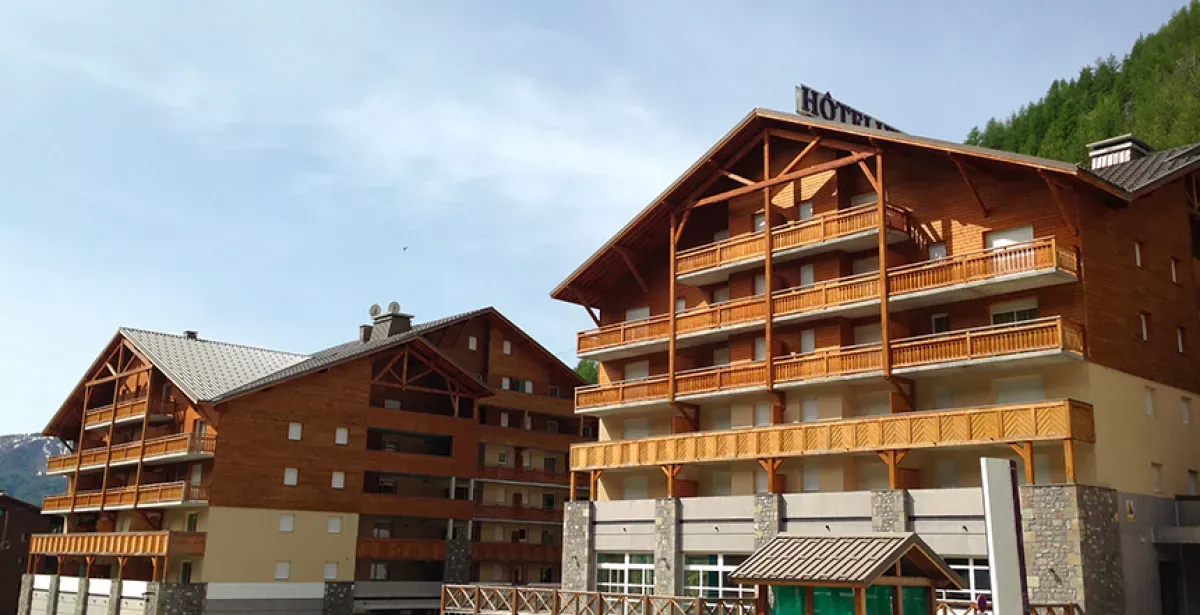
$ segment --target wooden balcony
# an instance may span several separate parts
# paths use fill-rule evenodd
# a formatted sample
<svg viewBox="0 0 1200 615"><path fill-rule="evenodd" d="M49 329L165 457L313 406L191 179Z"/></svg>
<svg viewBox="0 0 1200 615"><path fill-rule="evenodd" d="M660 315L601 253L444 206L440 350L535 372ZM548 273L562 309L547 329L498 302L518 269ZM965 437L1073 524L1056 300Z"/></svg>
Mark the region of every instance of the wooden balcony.
<svg viewBox="0 0 1200 615"><path fill-rule="evenodd" d="M151 412L150 421L155 422L172 419L177 409L174 402L141 397L119 401L115 407L111 405L90 409L84 413L85 429L90 430L106 427L115 420L119 424L142 421L148 408Z"/></svg>
<svg viewBox="0 0 1200 615"><path fill-rule="evenodd" d="M889 269L889 302L893 312L936 303L973 298L983 294L999 294L1074 281L1078 275L1078 259L1074 250L1057 244L1053 237L1012 246L977 251ZM832 280L808 286L779 290L772 294L774 321L780 323L828 316L835 312L855 316L866 314L871 309L878 310L879 292L878 275L871 273ZM676 315L677 336L681 345L704 342L739 329L764 325L767 311L766 297L756 296L715 305L704 305L680 312ZM647 319L619 323L579 333L577 337L577 354L587 357L615 358L653 351L665 346L669 335L669 315L663 314ZM631 347L625 352L620 352L621 347Z"/></svg>
<svg viewBox="0 0 1200 615"><path fill-rule="evenodd" d="M562 509L538 508L523 506L485 505L476 505L474 519L506 519L551 522L561 522L563 513Z"/></svg>
<svg viewBox="0 0 1200 615"><path fill-rule="evenodd" d="M480 400L479 405L505 408L531 412L569 417L573 415L572 400L568 398L552 397L546 395L525 393L517 391L505 390L497 387L493 394Z"/></svg>
<svg viewBox="0 0 1200 615"><path fill-rule="evenodd" d="M116 510L138 508L159 508L184 505L201 505L207 503L209 495L207 486L193 485L180 481L176 482L114 488L103 491L82 491L75 494L74 507L72 511L72 497L70 493L44 497L42 510L46 513L62 513L78 511Z"/></svg>
<svg viewBox="0 0 1200 615"><path fill-rule="evenodd" d="M55 534L36 534L30 537L30 554L61 556L68 555L133 556L202 555L205 550L206 533L194 532L157 531L149 532L85 533Z"/></svg>
<svg viewBox="0 0 1200 615"><path fill-rule="evenodd" d="M852 250L869 248L879 227L877 204L868 204L783 225L772 228L773 259L781 261L833 249ZM765 259L765 232L754 232L679 252L676 256L676 271L679 279L694 285L710 284L726 278L730 272L748 268ZM903 209L888 205L885 216L890 242L908 239L911 231L909 213Z"/></svg>
<svg viewBox="0 0 1200 615"><path fill-rule="evenodd" d="M393 539L359 538L357 542L356 557L360 559L383 560L399 560L442 561L446 559L446 544L444 539Z"/></svg>
<svg viewBox="0 0 1200 615"><path fill-rule="evenodd" d="M164 463L211 457L215 452L216 438L212 436L203 436L185 433L165 436L146 440L144 453L140 442L132 442L113 446L108 461L108 466L116 466L136 464L140 453L144 463L151 464ZM91 471L101 469L105 466L107 449L100 447L82 450L79 454L70 454L51 457L47 460L47 474L65 474L74 472L78 456L80 471Z"/></svg>
<svg viewBox="0 0 1200 615"><path fill-rule="evenodd" d="M361 499L360 513L384 516L401 516L446 519L455 519L466 520L471 519L475 510L475 503L469 500L452 500L447 498L406 496L397 494L363 493Z"/></svg>
<svg viewBox="0 0 1200 615"><path fill-rule="evenodd" d="M1073 399L948 411L913 412L877 417L866 417L711 432L700 432L622 441L577 445L571 450L571 466L574 471L686 463L725 462L744 459L778 458L940 447L963 447L1003 443L1074 440L1094 443L1095 435L1092 406Z"/></svg>
<svg viewBox="0 0 1200 615"><path fill-rule="evenodd" d="M960 365L966 362L989 362L1056 355L1082 356L1085 351L1083 329L1056 316L1016 323L983 327L897 340L890 344L893 373L901 374ZM880 372L882 364L882 346L874 344L828 349L806 354L776 357L774 361L774 383L781 388L840 378L849 378ZM694 401L713 394L745 391L752 392L764 389L768 380L766 361L752 361L675 373L677 398L687 401ZM663 375L636 381L623 381L578 388L576 392L576 408L581 410L622 406L626 404L664 402L668 395L668 378Z"/></svg>
<svg viewBox="0 0 1200 615"><path fill-rule="evenodd" d="M499 480L560 485L566 485L570 482L567 472L552 472L530 468L486 466L478 466L478 477L484 479Z"/></svg>
<svg viewBox="0 0 1200 615"><path fill-rule="evenodd" d="M560 563L562 558L562 547L558 545L550 545L504 542L474 542L472 546L472 559L476 561L490 561L532 563Z"/></svg>

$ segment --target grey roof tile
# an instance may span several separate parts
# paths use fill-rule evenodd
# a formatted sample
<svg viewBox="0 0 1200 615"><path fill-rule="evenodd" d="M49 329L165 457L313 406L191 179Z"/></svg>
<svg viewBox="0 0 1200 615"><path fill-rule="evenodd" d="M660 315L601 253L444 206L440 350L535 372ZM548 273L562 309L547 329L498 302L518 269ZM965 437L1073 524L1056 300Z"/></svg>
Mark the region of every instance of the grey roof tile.
<svg viewBox="0 0 1200 615"><path fill-rule="evenodd" d="M852 535L819 535L805 536L781 534L757 550L731 573L731 578L737 581L753 581L772 580L782 582L818 585L823 584L843 584L866 585L871 583L890 566L915 546L920 546L923 553L931 558L947 575L948 580L961 586L962 580L914 533L879 533Z"/></svg>
<svg viewBox="0 0 1200 615"><path fill-rule="evenodd" d="M1141 158L1091 171L1095 175L1131 193L1143 190L1185 168L1200 163L1200 144L1192 144L1153 152Z"/></svg>

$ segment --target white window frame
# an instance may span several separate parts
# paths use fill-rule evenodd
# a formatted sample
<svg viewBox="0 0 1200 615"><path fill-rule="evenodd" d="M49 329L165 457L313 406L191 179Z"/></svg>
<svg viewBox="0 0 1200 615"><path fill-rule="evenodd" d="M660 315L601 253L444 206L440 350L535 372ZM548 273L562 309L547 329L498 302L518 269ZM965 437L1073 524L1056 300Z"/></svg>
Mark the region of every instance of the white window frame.
<svg viewBox="0 0 1200 615"><path fill-rule="evenodd" d="M509 412L500 412L500 427L509 427Z"/></svg>
<svg viewBox="0 0 1200 615"><path fill-rule="evenodd" d="M1180 283L1179 282L1178 273L1178 268L1179 260L1171 256L1170 261L1170 265L1171 281L1176 284Z"/></svg>
<svg viewBox="0 0 1200 615"><path fill-rule="evenodd" d="M815 267L812 263L801 265L799 272L800 272L799 285L801 287L809 287L815 285Z"/></svg>
<svg viewBox="0 0 1200 615"><path fill-rule="evenodd" d="M1145 312L1140 312L1139 315L1140 332L1142 341L1149 341L1149 314Z"/></svg>
<svg viewBox="0 0 1200 615"><path fill-rule="evenodd" d="M766 278L765 274L757 274L754 279L753 284L753 292L754 296L763 296L766 292Z"/></svg>
<svg viewBox="0 0 1200 615"><path fill-rule="evenodd" d="M509 376L502 376L501 388L504 390L511 390L511 386L512 382Z"/></svg>
<svg viewBox="0 0 1200 615"><path fill-rule="evenodd" d="M990 321L992 325L1007 324L1013 324L1039 318L1038 312L1039 307L1037 297L996 303L989 306ZM1011 315L1013 319L1003 322L997 322L997 316ZM1035 313L1031 316L1027 313L1031 311Z"/></svg>
<svg viewBox="0 0 1200 615"><path fill-rule="evenodd" d="M388 565L387 562L371 562L369 569L369 578L373 581L387 581L389 577Z"/></svg>
<svg viewBox="0 0 1200 615"><path fill-rule="evenodd" d="M765 361L767 358L768 350L765 337L757 337L754 341L754 354L753 361Z"/></svg>
<svg viewBox="0 0 1200 615"><path fill-rule="evenodd" d="M279 533L291 533L294 531L295 521L295 515L291 513L284 513L279 515Z"/></svg>
<svg viewBox="0 0 1200 615"><path fill-rule="evenodd" d="M814 215L813 200L806 200L797 204L797 219L801 221L811 219Z"/></svg>
<svg viewBox="0 0 1200 615"><path fill-rule="evenodd" d="M1163 493L1162 474L1163 465L1161 463L1153 462L1151 464L1152 488L1154 493Z"/></svg>
<svg viewBox="0 0 1200 615"><path fill-rule="evenodd" d="M340 515L332 515L327 518L327 534L341 534L343 526L343 517Z"/></svg>
<svg viewBox="0 0 1200 615"><path fill-rule="evenodd" d="M472 335L468 335L468 348L471 352L477 350L478 341L476 336Z"/></svg>
<svg viewBox="0 0 1200 615"><path fill-rule="evenodd" d="M323 570L323 580L336 580L338 577L338 562L325 562Z"/></svg>
<svg viewBox="0 0 1200 615"><path fill-rule="evenodd" d="M512 343L508 340L504 340L502 344L503 352L506 355L512 355Z"/></svg>
<svg viewBox="0 0 1200 615"><path fill-rule="evenodd" d="M283 482L284 486L296 486L298 483L298 468L285 468Z"/></svg>
<svg viewBox="0 0 1200 615"><path fill-rule="evenodd" d="M950 315L947 313L938 313L932 315L930 320L931 328L930 330L932 334L945 333L950 332ZM945 328L941 330L938 329L938 325L939 321L944 321Z"/></svg>
<svg viewBox="0 0 1200 615"><path fill-rule="evenodd" d="M548 396L553 397L560 397L561 393L560 388L556 385L548 385Z"/></svg>
<svg viewBox="0 0 1200 615"><path fill-rule="evenodd" d="M654 593L654 584L655 570L653 553L597 553L597 568L596 586L597 591L624 594L650 595ZM630 581L635 575L638 580Z"/></svg>
<svg viewBox="0 0 1200 615"><path fill-rule="evenodd" d="M692 554L684 553L684 594L688 596L699 596L707 598L739 598L748 599L756 597L756 588L752 585L739 585L730 581L729 574L749 556L738 554ZM711 563L715 555L716 562ZM701 562L705 558L708 562ZM710 584L714 580L716 584Z"/></svg>
<svg viewBox="0 0 1200 615"><path fill-rule="evenodd" d="M675 301L675 309L676 313L686 311L686 297L677 297Z"/></svg>
<svg viewBox="0 0 1200 615"><path fill-rule="evenodd" d="M927 256L928 260L939 260L947 258L948 254L946 242L938 242L930 243L927 247ZM935 256L935 252L940 254Z"/></svg>
<svg viewBox="0 0 1200 615"><path fill-rule="evenodd" d="M502 465L508 465L508 452L506 449L502 449L497 452L497 462Z"/></svg>
<svg viewBox="0 0 1200 615"><path fill-rule="evenodd" d="M341 471L333 471L331 478L331 487L334 489L340 490L345 488L345 472Z"/></svg>
<svg viewBox="0 0 1200 615"><path fill-rule="evenodd" d="M762 232L766 230L768 226L765 212L760 212L752 215L752 231L756 233Z"/></svg>
<svg viewBox="0 0 1200 615"><path fill-rule="evenodd" d="M966 582L966 586L961 590L937 590L937 600L942 601L965 601L973 604L977 603L979 596L987 596L989 604L991 602L990 575L987 557L956 557L949 556L945 558L951 569L958 573L961 578ZM985 589L975 585L976 578L988 579L989 588ZM975 574L982 571L980 575Z"/></svg>
<svg viewBox="0 0 1200 615"><path fill-rule="evenodd" d="M534 393L534 384L532 380L524 380L523 383L523 392L529 394Z"/></svg>
<svg viewBox="0 0 1200 615"><path fill-rule="evenodd" d="M276 561L274 571L274 580L289 580L290 576L290 561Z"/></svg>
<svg viewBox="0 0 1200 615"><path fill-rule="evenodd" d="M559 422L556 420L547 420L546 425L546 429L547 433L555 434L559 433Z"/></svg>
<svg viewBox="0 0 1200 615"><path fill-rule="evenodd" d="M301 423L297 422L290 422L288 428L288 440L298 441L302 440L303 427Z"/></svg>
<svg viewBox="0 0 1200 615"><path fill-rule="evenodd" d="M334 441L335 445L348 445L348 428L343 427L339 427L335 429L335 437Z"/></svg>
<svg viewBox="0 0 1200 615"><path fill-rule="evenodd" d="M1134 245L1135 265L1139 268L1143 267L1143 257L1142 250L1143 242L1135 242Z"/></svg>

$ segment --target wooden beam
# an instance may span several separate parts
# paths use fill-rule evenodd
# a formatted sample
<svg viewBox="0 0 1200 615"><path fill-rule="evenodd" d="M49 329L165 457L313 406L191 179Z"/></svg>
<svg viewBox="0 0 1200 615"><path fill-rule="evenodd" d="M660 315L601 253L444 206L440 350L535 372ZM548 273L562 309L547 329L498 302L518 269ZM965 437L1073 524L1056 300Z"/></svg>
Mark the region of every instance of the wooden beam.
<svg viewBox="0 0 1200 615"><path fill-rule="evenodd" d="M674 404L675 400L676 386L675 375L677 320L675 307L677 288L676 272L677 248L675 239L677 221L675 212L671 212L670 217L668 264L668 402Z"/></svg>
<svg viewBox="0 0 1200 615"><path fill-rule="evenodd" d="M585 305L581 307L583 307L588 315L597 327L598 328L602 327L601 321L598 314L594 313L592 308Z"/></svg>
<svg viewBox="0 0 1200 615"><path fill-rule="evenodd" d="M880 191L878 182L874 174L870 170L865 161L859 161L858 165L864 175L872 187L876 192Z"/></svg>
<svg viewBox="0 0 1200 615"><path fill-rule="evenodd" d="M1076 473L1074 447L1074 442L1070 438L1063 441L1065 469L1065 477L1067 483L1076 483Z"/></svg>
<svg viewBox="0 0 1200 615"><path fill-rule="evenodd" d="M673 243L677 245L680 239L686 224L690 217L693 208L693 204L689 204L685 208L678 224L678 228L674 230L672 237Z"/></svg>
<svg viewBox="0 0 1200 615"><path fill-rule="evenodd" d="M589 501L596 501L598 493L598 481L602 473L602 470L591 470L589 474Z"/></svg>
<svg viewBox="0 0 1200 615"><path fill-rule="evenodd" d="M889 450L876 453L879 457L886 465L888 469L889 483L889 489L894 489L898 488L898 469L899 465L908 453L908 450Z"/></svg>
<svg viewBox="0 0 1200 615"><path fill-rule="evenodd" d="M79 483L78 484L82 455L82 451L84 450L83 441L86 434L86 416L91 394L91 386L85 384L84 389L83 404L80 417L80 429L78 439L76 443L76 461L71 482L71 502L69 511L74 512ZM116 408L114 406L113 411L113 419L115 423Z"/></svg>
<svg viewBox="0 0 1200 615"><path fill-rule="evenodd" d="M801 161L819 146L823 139L823 137L818 137L811 142L787 164L779 174L781 175L786 174L793 170Z"/></svg>
<svg viewBox="0 0 1200 615"><path fill-rule="evenodd" d="M817 134L814 130L813 134L807 134L785 129L771 129L767 132L772 136L784 138L795 141L806 142L810 142L819 138L823 139L824 145L827 147L854 153L879 153L880 147L873 145L867 146L848 142L832 138L827 138L823 135Z"/></svg>
<svg viewBox="0 0 1200 615"><path fill-rule="evenodd" d="M568 501L575 501L576 497L577 485L577 472L573 471L569 471L569 486Z"/></svg>
<svg viewBox="0 0 1200 615"><path fill-rule="evenodd" d="M886 187L884 169L884 158L881 153L875 157L876 166L874 184L877 194L878 240L878 257L881 328L881 366L885 379L891 375L891 358L889 310L888 265L887 252L888 248L887 233Z"/></svg>
<svg viewBox="0 0 1200 615"><path fill-rule="evenodd" d="M710 159L709 162L716 165L720 168L726 168L734 166L746 155L753 149L758 146L759 142L766 138L768 130L761 131L750 141L737 150L732 156L721 165Z"/></svg>
<svg viewBox="0 0 1200 615"><path fill-rule="evenodd" d="M649 294L648 286L645 281L636 268L630 255L628 249L621 246L614 246L614 250L619 254L624 261L644 293Z"/></svg>
<svg viewBox="0 0 1200 615"><path fill-rule="evenodd" d="M1065 222L1075 236L1079 235L1078 227L1071 219L1069 215L1067 206L1060 192L1062 187L1044 171L1038 170L1039 174L1042 178L1050 192L1053 200L1058 208Z"/></svg>
<svg viewBox="0 0 1200 615"><path fill-rule="evenodd" d="M863 152L812 166L796 171L774 177L752 185L739 188L703 198L696 202L696 207L724 201L751 193L761 189L832 170L853 164L871 157L873 153Z"/></svg>
<svg viewBox="0 0 1200 615"><path fill-rule="evenodd" d="M1033 462L1033 447L1032 442L1024 442L1020 443L1010 443L1009 446L1022 460L1025 472L1026 484L1031 485L1035 484L1035 470Z"/></svg>
<svg viewBox="0 0 1200 615"><path fill-rule="evenodd" d="M675 481L678 474L682 468L682 464L670 464L659 467L667 478L667 497L672 498L676 497L675 492Z"/></svg>
<svg viewBox="0 0 1200 615"><path fill-rule="evenodd" d="M722 175L745 185L752 185L754 182L742 176L732 172L725 169L721 169L720 172Z"/></svg>
<svg viewBox="0 0 1200 615"><path fill-rule="evenodd" d="M985 218L989 215L989 211L967 171L967 164L957 155L953 153L947 153L947 155L957 168L960 175L966 185L982 211Z"/></svg>

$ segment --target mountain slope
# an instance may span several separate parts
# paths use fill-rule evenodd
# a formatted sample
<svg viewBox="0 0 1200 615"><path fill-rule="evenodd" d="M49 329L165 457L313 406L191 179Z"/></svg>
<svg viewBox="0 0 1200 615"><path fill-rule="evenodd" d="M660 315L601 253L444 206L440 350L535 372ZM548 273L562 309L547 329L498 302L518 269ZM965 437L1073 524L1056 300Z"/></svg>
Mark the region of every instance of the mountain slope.
<svg viewBox="0 0 1200 615"><path fill-rule="evenodd" d="M61 477L38 476L46 469L46 457L70 452L58 439L32 434L0 435L0 488L12 496L39 506L43 495L65 492L67 479Z"/></svg>
<svg viewBox="0 0 1200 615"><path fill-rule="evenodd" d="M1155 33L1141 36L1122 61L1111 56L1083 69L1075 80L1055 80L1044 97L1002 120L990 119L982 129L973 128L965 143L1073 162L1086 160L1086 144L1131 131L1159 150L1200 141L1200 38L1200 1L1192 0Z"/></svg>

